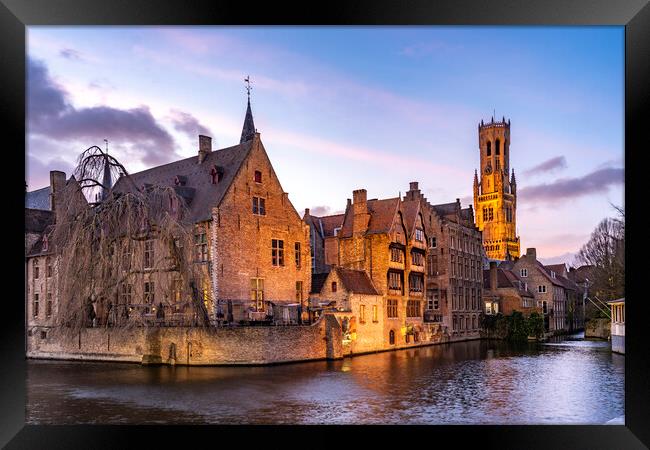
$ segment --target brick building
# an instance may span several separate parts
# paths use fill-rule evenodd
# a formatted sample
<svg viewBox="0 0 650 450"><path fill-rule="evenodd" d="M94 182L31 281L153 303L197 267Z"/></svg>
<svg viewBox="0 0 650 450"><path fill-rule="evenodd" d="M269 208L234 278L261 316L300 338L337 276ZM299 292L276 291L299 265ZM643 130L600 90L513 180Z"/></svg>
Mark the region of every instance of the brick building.
<svg viewBox="0 0 650 450"><path fill-rule="evenodd" d="M485 253L482 247L481 233L475 225L472 206L461 208L459 199L451 203L434 205L422 198L425 221L428 236L427 309L434 318L442 316L443 323L453 340L479 339L480 335L480 315L483 311L482 290L482 263ZM418 188L416 183L411 190Z"/></svg>
<svg viewBox="0 0 650 450"><path fill-rule="evenodd" d="M282 188L254 124L249 100L239 145L213 151L210 136L199 136L198 155L135 173L119 178L111 190L117 196L137 188L146 189L152 186L170 186L186 201L194 239L194 265L199 268L200 276L194 280L192 291L181 287L178 278L168 270L169 248L152 233L141 240L129 239L124 245L135 272L115 289L113 297L95 299L94 306L99 324L119 320L109 313L112 305L125 304L125 311L155 318L157 308L163 307L166 318L188 319L185 306L193 302L190 296L199 296L210 323L267 320L285 323L299 323L306 314L306 304L311 282L309 227L300 217ZM37 280L46 269L45 259L54 257L35 245L28 253L28 280L34 280L36 270L40 271ZM56 295L52 287L42 288L40 282L28 287L31 295L38 288L38 302L45 304L40 296L48 292ZM65 174L58 172L51 188L52 198L56 197L54 183L65 182ZM34 240L26 228L26 244ZM38 305L39 313L49 307ZM100 199L106 198L107 193L102 192ZM46 194L38 193L39 198Z"/></svg>
<svg viewBox="0 0 650 450"><path fill-rule="evenodd" d="M525 254L508 266L532 289L537 301L541 303L546 331L552 333L560 333L579 328L582 323L577 322L580 311L575 312L580 299L579 287L565 276L567 274L565 265L545 266L537 260L535 248L528 248Z"/></svg>
<svg viewBox="0 0 650 450"><path fill-rule="evenodd" d="M335 257L337 253L338 241L337 236L342 227L345 214L340 214L318 217L310 214L310 209L306 208L303 216L303 220L310 228L311 261L312 273L328 273L333 265L337 263Z"/></svg>
<svg viewBox="0 0 650 450"><path fill-rule="evenodd" d="M132 174L131 178L136 186L157 185L173 186L189 205L189 214L195 228L196 263L202 267L203 278L197 281L210 320L224 319L230 322L244 320L269 320L294 323L300 322L306 312L306 302L311 280L309 228L298 214L284 191L269 159L259 134L255 129L249 100L239 145L213 151L210 136L199 136L199 150L195 156ZM115 193L127 191L132 185L120 178L114 188ZM154 281L152 295L166 295L171 289L153 292L158 289ZM147 288L146 273L143 280L133 280Z"/></svg>
<svg viewBox="0 0 650 450"><path fill-rule="evenodd" d="M490 315L500 313L506 315L510 315L515 311L519 311L525 316L529 316L533 311L542 314L542 308L529 288L526 278L522 278L512 271L504 267L497 267L497 262L490 262L490 268L487 270L483 270L483 299L485 307L485 314Z"/></svg>
<svg viewBox="0 0 650 450"><path fill-rule="evenodd" d="M563 284L566 301L566 316L565 327L568 332L579 330L584 328L584 315L582 297L582 289L573 281L569 275L569 271L565 263L550 265L544 266L551 274Z"/></svg>
<svg viewBox="0 0 650 450"><path fill-rule="evenodd" d="M59 282L59 259L51 239L55 224L65 212L66 206L62 204L62 199L66 190L73 193L70 201L85 208L87 203L74 176L66 180L66 173L59 171L50 171L50 186L31 192L26 192L25 203L25 240L26 324L28 336L40 339L46 339L50 329L56 325L56 314L60 304L58 288Z"/></svg>
<svg viewBox="0 0 650 450"><path fill-rule="evenodd" d="M335 266L326 274L317 274L316 278L322 281L316 283L310 297L311 304L315 307L325 304L329 305L328 312L335 315L341 324L343 335L343 354L350 354L376 351L385 347L384 336L384 328L383 299L381 294L377 291L367 273L362 270L347 269Z"/></svg>

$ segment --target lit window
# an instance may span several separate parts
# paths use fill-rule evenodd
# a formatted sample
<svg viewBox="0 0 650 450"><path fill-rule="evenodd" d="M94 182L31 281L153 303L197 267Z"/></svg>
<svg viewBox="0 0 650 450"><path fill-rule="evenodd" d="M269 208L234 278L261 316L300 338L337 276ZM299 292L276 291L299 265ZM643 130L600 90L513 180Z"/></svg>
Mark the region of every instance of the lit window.
<svg viewBox="0 0 650 450"><path fill-rule="evenodd" d="M301 304L302 304L303 296L303 286L302 281L296 281L296 301Z"/></svg>
<svg viewBox="0 0 650 450"><path fill-rule="evenodd" d="M373 322L378 322L378 309L377 305L373 305L372 312L373 318Z"/></svg>
<svg viewBox="0 0 650 450"><path fill-rule="evenodd" d="M360 323L365 323L365 305L360 305L360 310L359 317Z"/></svg>
<svg viewBox="0 0 650 450"><path fill-rule="evenodd" d="M263 310L264 292L264 279L260 278L251 278L251 300L253 304L252 306L258 311Z"/></svg>

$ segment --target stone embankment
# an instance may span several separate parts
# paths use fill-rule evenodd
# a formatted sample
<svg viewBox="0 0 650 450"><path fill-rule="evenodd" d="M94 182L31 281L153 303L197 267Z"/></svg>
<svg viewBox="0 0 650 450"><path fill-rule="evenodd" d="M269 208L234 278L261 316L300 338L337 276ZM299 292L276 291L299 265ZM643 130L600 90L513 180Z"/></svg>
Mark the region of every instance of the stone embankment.
<svg viewBox="0 0 650 450"><path fill-rule="evenodd" d="M192 365L258 365L322 359L339 359L343 357L341 342L341 328L335 317L325 315L314 324L305 326L287 326L212 328L188 327L144 327L129 329L105 328L90 328L73 335L60 328L52 328L43 333L33 333L28 338L27 357L45 359L135 362L146 364Z"/></svg>
<svg viewBox="0 0 650 450"><path fill-rule="evenodd" d="M607 340L610 339L611 325L610 319L606 318L600 318L598 319L592 319L588 320L585 324L585 338L598 338Z"/></svg>

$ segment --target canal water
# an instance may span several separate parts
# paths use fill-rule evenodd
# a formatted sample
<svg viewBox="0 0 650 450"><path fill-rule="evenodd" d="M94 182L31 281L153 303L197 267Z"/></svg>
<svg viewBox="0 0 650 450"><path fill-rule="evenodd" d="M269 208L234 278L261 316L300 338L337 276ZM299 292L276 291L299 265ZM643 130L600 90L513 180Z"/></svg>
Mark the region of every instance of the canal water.
<svg viewBox="0 0 650 450"><path fill-rule="evenodd" d="M514 346L501 342L475 341L364 355L337 361L323 361L261 367L147 367L136 364L80 362L28 361L26 419L29 424L158 424L171 423L194 424L602 424L613 420L618 424L624 414L624 356L611 353L609 342L584 340L578 335L543 343L532 343Z"/></svg>

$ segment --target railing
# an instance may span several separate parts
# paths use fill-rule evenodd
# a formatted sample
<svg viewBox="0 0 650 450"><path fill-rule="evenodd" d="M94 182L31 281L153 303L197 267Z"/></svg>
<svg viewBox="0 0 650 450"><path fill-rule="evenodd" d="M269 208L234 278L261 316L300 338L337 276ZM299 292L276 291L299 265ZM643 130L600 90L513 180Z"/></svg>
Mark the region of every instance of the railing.
<svg viewBox="0 0 650 450"><path fill-rule="evenodd" d="M585 298L590 301L599 311L605 315L611 320L611 311L609 307L606 303L602 301L596 296L594 296L594 297L596 301L595 301L589 297Z"/></svg>

